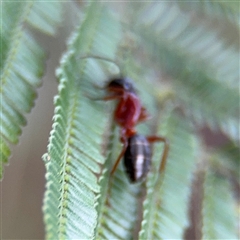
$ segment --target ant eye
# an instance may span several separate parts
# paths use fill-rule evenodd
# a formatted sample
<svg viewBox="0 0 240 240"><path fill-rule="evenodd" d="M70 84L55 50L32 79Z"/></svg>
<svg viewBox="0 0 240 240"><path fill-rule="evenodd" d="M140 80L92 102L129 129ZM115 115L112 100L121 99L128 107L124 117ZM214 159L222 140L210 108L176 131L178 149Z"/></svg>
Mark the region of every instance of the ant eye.
<svg viewBox="0 0 240 240"><path fill-rule="evenodd" d="M131 92L136 93L132 83L127 79L125 79L124 85L124 89L127 91Z"/></svg>

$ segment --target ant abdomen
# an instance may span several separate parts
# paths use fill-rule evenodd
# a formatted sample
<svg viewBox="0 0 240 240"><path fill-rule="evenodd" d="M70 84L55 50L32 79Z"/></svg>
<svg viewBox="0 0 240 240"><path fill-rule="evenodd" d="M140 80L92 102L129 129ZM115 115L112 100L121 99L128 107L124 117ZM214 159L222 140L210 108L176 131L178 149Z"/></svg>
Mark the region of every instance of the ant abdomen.
<svg viewBox="0 0 240 240"><path fill-rule="evenodd" d="M150 168L151 162L151 148L149 143L147 139L142 135L136 134L128 138L128 145L124 155L124 164L129 180L134 183L135 182L139 181L145 177L148 172Z"/></svg>

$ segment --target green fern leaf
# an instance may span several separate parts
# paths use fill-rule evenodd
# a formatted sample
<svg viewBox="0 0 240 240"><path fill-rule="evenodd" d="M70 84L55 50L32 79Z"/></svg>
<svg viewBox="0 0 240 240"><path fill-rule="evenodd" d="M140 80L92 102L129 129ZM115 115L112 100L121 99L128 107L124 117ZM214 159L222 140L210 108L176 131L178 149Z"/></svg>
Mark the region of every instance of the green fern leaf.
<svg viewBox="0 0 240 240"><path fill-rule="evenodd" d="M170 147L170 152L164 176L158 177L159 160L154 162L153 170L149 175L147 181L147 193L146 198L143 204L143 217L141 226L141 230L139 234L139 239L183 239L184 230L188 225L188 203L191 187L191 180L197 156L197 143L187 123L181 118L175 114L171 115L162 120L161 133L167 136L171 144ZM158 160L162 150L161 146L156 145L154 152L155 152L153 159Z"/></svg>
<svg viewBox="0 0 240 240"><path fill-rule="evenodd" d="M42 30L47 30L44 32L53 33L59 18L61 3L56 3L46 8L46 3L32 1L30 2L2 2L3 26L1 33L2 50L1 55L1 84L0 88L1 122L1 166L6 163L10 153L8 145L12 143L16 144L21 133L21 128L26 122L24 115L32 109L36 95L36 88L40 85L44 64L43 66L44 55L43 51L32 36L30 32L25 26L28 23ZM40 15L44 8L45 15ZM2 170L1 168L0 179L2 176ZM44 18L47 16L51 16L51 18ZM38 18L38 22L36 22L36 17ZM43 26L42 29L39 25ZM47 23L43 25L43 22Z"/></svg>
<svg viewBox="0 0 240 240"><path fill-rule="evenodd" d="M62 7L61 3L53 2L48 2L40 1L36 0L38 1L33 1L31 10L26 20L27 20L28 24L29 24L40 31L50 35L54 35L56 32L56 25L61 22L62 12Z"/></svg>
<svg viewBox="0 0 240 240"><path fill-rule="evenodd" d="M191 13L187 11L185 7L201 11L214 21L215 17L224 22L230 20L231 27L239 24L239 17L234 4L211 1L190 4L161 2L149 3L127 3L124 11L110 13L108 6L97 2L87 5L85 17L74 31L57 71L59 82L58 95L54 98L55 109L47 153L43 157L46 168L46 187L43 210L47 239L183 239L184 232L189 225L188 210L192 179L196 165L200 157L198 140L193 131L193 119L200 124L207 124L213 128L219 127L229 135L234 141L239 138L239 111L238 107L239 97L238 87L239 81L239 53L234 46L227 46L225 40L218 31L193 20ZM1 116L1 141L0 178L3 171L3 164L7 164L10 153L10 145L17 143L22 127L26 123L25 114L31 110L43 71L44 54L32 35L30 29L35 28L47 34L55 34L57 24L61 18L61 3L39 1L25 2L2 2L2 12L3 26L0 30L2 49L0 63L1 75L0 94ZM91 100L88 96L101 97L104 93L101 88L96 90L94 85L103 86L105 81L117 71L133 79L139 96L150 115L158 117L136 127L140 134L148 135L152 132L166 136L170 142L170 151L164 173L159 176L159 166L164 144L154 144L153 149L152 166L145 182L130 185L121 162L111 177L110 171L121 149L118 131L112 118L112 103ZM231 175L231 180L238 182L239 149L235 147L233 152L221 152L211 157L209 164L214 170L208 169L205 178L202 211L203 225L202 232L203 238L236 238L234 201L231 195L229 182L216 174ZM175 111L177 105L186 115L193 118L187 119ZM169 88L174 97L169 99L164 87ZM117 61L120 65L103 60L100 56ZM130 21L126 16L126 11L131 12ZM124 30L119 21L124 21ZM160 75L161 81L156 81Z"/></svg>
<svg viewBox="0 0 240 240"><path fill-rule="evenodd" d="M47 172L46 176L47 180L47 189L45 194L44 207L44 217L46 225L46 235L47 239L71 239L75 238L82 239L92 239L97 222L97 212L96 208L98 196L100 189L97 176L101 173L101 165L103 165L105 160L103 153L102 145L104 142L104 134L109 123L107 116L107 112L102 108L102 104L98 102L90 100L86 95L93 94L95 90L92 83L103 82L107 77L101 66L102 61L94 59L82 59L79 57L94 54L107 57L114 59L121 35L120 26L102 5L96 3L89 6L86 17L74 34L69 43L67 52L64 56L58 71L58 77L60 82L58 95L55 99L55 111L53 127L48 148L48 153L45 157Z"/></svg>
<svg viewBox="0 0 240 240"><path fill-rule="evenodd" d="M203 1L199 1L191 2L185 3L187 2L178 1L178 4L184 9L195 11L200 14L202 13L209 18L213 20L213 19L217 18L218 20L224 22L227 18L231 24L239 29L240 25L239 12L239 2L235 1L224 1L220 2L220 1L205 0Z"/></svg>
<svg viewBox="0 0 240 240"><path fill-rule="evenodd" d="M237 214L234 210L234 202L233 197L231 191L231 187L229 183L226 179L220 177L209 171L208 170L205 177L204 190L204 196L202 212L203 220L203 226L202 231L203 235L203 239L238 239L237 234L237 226L236 228L237 220Z"/></svg>
<svg viewBox="0 0 240 240"><path fill-rule="evenodd" d="M135 12L136 31L142 38L146 50L151 57L154 56L162 71L173 79L173 87L175 90L176 101L181 104L188 114L192 116L199 123L203 125L206 121L208 125L214 129L218 126L231 137L235 140L239 138L238 125L238 108L237 103L239 102L238 81L238 63L239 53L234 47L225 48L225 43L218 37L218 33L208 30L207 26L199 25L193 22L190 15L184 15L177 6L162 2L160 3L145 4L144 8L139 12Z"/></svg>

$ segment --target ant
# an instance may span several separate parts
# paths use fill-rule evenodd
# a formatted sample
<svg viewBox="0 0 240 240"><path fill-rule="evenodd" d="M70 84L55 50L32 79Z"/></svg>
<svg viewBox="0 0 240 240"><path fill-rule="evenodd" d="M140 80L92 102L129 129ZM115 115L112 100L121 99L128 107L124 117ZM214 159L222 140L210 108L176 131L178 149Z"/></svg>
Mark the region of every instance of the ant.
<svg viewBox="0 0 240 240"><path fill-rule="evenodd" d="M135 126L139 123L147 120L149 117L146 110L142 105L140 99L137 95L132 82L126 77L112 78L104 87L108 93L106 96L99 100L107 101L112 100L118 100L114 113L114 120L120 127L120 140L123 145L123 147L112 169L110 174L113 175L121 159L124 158L124 164L127 176L132 184L141 180L147 175L150 168L151 160L151 143L158 142L164 142L164 149L159 170L160 174L164 171L167 159L169 148L169 143L167 139L161 136L144 136L137 133ZM107 58L95 56L91 56L94 58L98 58L107 61L114 62ZM89 57L81 57L84 58L91 58Z"/></svg>
<svg viewBox="0 0 240 240"><path fill-rule="evenodd" d="M151 149L150 144L154 142L164 142L164 150L161 163L159 170L161 172L164 170L167 158L169 148L169 144L166 138L159 136L148 136L146 137L137 133L135 126L140 122L147 120L149 117L144 107L142 107L141 102L131 82L126 78L115 78L110 80L106 86L106 90L108 91L109 95L105 96L102 100L109 100L118 99L119 101L116 107L114 114L114 120L121 127L120 134L120 140L123 144L123 148L117 159L113 168L111 172L111 176L114 173L122 157L124 157L124 163L126 171L130 181L134 183L135 182L139 181L145 177L149 170L151 161Z"/></svg>

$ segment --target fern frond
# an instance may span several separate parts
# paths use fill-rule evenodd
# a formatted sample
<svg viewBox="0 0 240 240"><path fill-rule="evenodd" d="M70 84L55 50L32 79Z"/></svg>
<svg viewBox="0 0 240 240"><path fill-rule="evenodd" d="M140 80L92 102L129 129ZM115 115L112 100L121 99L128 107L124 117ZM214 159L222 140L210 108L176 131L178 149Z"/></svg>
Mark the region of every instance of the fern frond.
<svg viewBox="0 0 240 240"><path fill-rule="evenodd" d="M162 151L162 147L156 144L153 157L154 161L153 171L149 175L147 179L147 193L146 198L143 204L143 217L141 226L141 230L139 234L139 239L183 239L184 230L188 225L188 203L191 187L191 181L197 156L198 150L196 139L191 132L191 129L185 121L177 115L172 113L161 121L161 134L166 135L168 138L170 143L170 151L165 171L163 176L158 177L159 156L161 156Z"/></svg>
<svg viewBox="0 0 240 240"><path fill-rule="evenodd" d="M28 24L39 30L44 33L50 35L54 35L56 32L56 26L61 22L62 12L62 5L61 3L53 2L47 1L49 2L42 1L38 1L38 0L34 2L28 16L27 19Z"/></svg>
<svg viewBox="0 0 240 240"><path fill-rule="evenodd" d="M229 183L226 179L220 177L209 171L208 170L205 177L204 190L204 195L202 211L203 222L202 233L203 234L202 239L238 239L237 234L237 214L234 210L234 200L231 191L231 187Z"/></svg>
<svg viewBox="0 0 240 240"><path fill-rule="evenodd" d="M89 99L86 95L94 93L95 89L92 83L102 82L108 78L100 64L103 62L95 59L81 59L81 56L95 54L108 57L114 59L115 54L121 37L120 25L102 5L97 3L94 3L89 6L85 18L70 40L68 46L68 50L63 57L60 68L58 69L59 87L59 93L55 100L55 111L53 127L48 148L48 153L46 163L47 172L46 176L47 180L47 188L44 201L44 217L46 225L46 239L74 239L92 239L97 222L97 213L96 206L98 202L100 189L97 176L101 173L101 167L105 161L102 148L104 141L104 136L109 120L106 112L103 108L101 103Z"/></svg>
<svg viewBox="0 0 240 240"><path fill-rule="evenodd" d="M136 31L142 38L146 50L157 62L164 73L171 77L174 81L172 85L175 90L175 95L177 99L183 106L194 118L199 123L206 123L211 127L219 127L231 137L238 140L238 120L239 120L237 104L239 100L238 83L238 64L239 52L232 48L225 49L225 44L218 36L217 32L213 33L203 26L192 22L190 16L184 15L176 5L172 6L166 3L157 3L147 4L140 13L136 14L135 22L137 22Z"/></svg>
<svg viewBox="0 0 240 240"><path fill-rule="evenodd" d="M12 143L16 144L21 133L21 128L26 122L24 115L32 109L36 95L36 88L40 85L44 64L43 66L44 55L43 51L33 37L30 32L26 27L27 22L36 27L39 26L39 29L44 30L46 28L48 33L53 33L57 23L59 20L60 3L55 3L51 6L46 8L46 4L33 1L29 2L2 2L3 23L3 27L1 31L2 52L1 53L1 84L0 88L1 122L1 164L6 163L10 153L8 145ZM43 26L42 22L46 22L43 29L38 25ZM51 18L44 19L46 15L51 16ZM45 15L40 15L43 10ZM0 173L0 179L2 176L2 170ZM38 18L38 22L36 22L36 18Z"/></svg>
<svg viewBox="0 0 240 240"><path fill-rule="evenodd" d="M239 9L239 2L235 1L221 1L206 0L202 1L198 1L192 2L185 3L187 2L178 1L178 3L181 7L185 9L194 11L198 13L203 14L209 18L212 19L216 18L220 21L226 21L226 19L232 24L238 28L238 30L240 26Z"/></svg>

